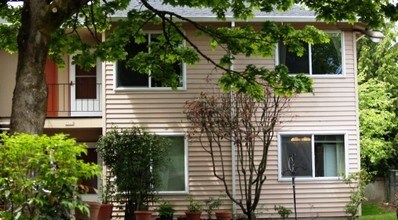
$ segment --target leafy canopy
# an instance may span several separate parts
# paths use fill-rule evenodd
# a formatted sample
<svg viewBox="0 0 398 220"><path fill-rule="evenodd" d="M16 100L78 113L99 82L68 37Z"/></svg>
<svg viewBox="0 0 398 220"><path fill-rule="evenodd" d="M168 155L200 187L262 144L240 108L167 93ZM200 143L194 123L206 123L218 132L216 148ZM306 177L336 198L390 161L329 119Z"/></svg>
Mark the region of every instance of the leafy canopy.
<svg viewBox="0 0 398 220"><path fill-rule="evenodd" d="M323 33L310 26L306 27L301 30L294 30L290 25L279 25L269 22L265 22L261 29L255 29L249 26L227 27L212 27L197 23L175 12L166 10L158 5L178 6L210 10L216 15L219 20L225 20L229 15L237 19L244 20L252 18L256 11L269 12L276 10L283 11L287 10L295 4L300 5L316 12L318 18L331 22L343 20L351 22L362 21L372 26L377 26L383 23L385 17L396 20L396 6L386 1L362 1L360 5L354 0L325 0L321 1L299 0L196 0L115 0L111 1L93 0L82 0L84 6L71 16L66 19L62 26L52 33L51 49L48 55L60 65L64 64L62 56L78 52L73 61L86 68L95 65L97 58L108 61L123 60L127 58L124 48L132 38L137 42L145 41L144 26L150 23L159 25L163 32L157 41L150 44L151 51L143 52L134 57L128 58L128 66L144 74L148 74L150 68L153 77L162 81L166 85L176 88L179 84L178 77L171 66L177 61L193 64L201 57L225 73L220 81L221 86L226 90L245 92L260 99L265 95L263 88L264 84L275 88L278 93L289 95L296 93L311 91L311 81L304 76L288 76L286 68L278 67L275 71L271 71L253 66L249 66L241 71L232 70L228 67L238 55L272 57L277 42L282 41L298 54L302 54L304 49L300 42L305 42L313 44L329 41ZM17 50L16 36L21 25L20 8L7 6L6 1L0 1L0 17L4 19L5 23L0 24L0 47L9 52L13 52ZM215 60L208 56L188 38L181 24L193 25L200 33L208 35L211 39L209 46L224 49L225 55L219 60ZM89 30L92 40L83 39L83 29ZM49 10L54 10L55 1L48 1ZM119 20L120 14L126 14L125 18ZM72 5L73 0L66 0ZM185 46L180 45L184 42Z"/></svg>
<svg viewBox="0 0 398 220"><path fill-rule="evenodd" d="M385 39L381 42L377 44L365 38L359 42L359 56L358 67L359 89L360 124L361 140L361 159L362 167L368 171L381 175L385 175L387 170L397 168L397 152L398 137L397 116L398 110L397 106L398 102L398 79L397 75L398 67L398 48L396 44L396 40L398 33L392 26L384 31Z"/></svg>

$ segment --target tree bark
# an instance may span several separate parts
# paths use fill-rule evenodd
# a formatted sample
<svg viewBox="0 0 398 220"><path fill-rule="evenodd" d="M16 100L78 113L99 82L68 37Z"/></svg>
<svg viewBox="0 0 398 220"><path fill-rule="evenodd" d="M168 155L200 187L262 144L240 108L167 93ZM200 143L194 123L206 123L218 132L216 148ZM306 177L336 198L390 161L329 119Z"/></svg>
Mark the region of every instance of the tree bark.
<svg viewBox="0 0 398 220"><path fill-rule="evenodd" d="M67 19L87 2L87 0L56 0L52 1L38 0L25 0L21 13L21 26L18 35L18 62L16 76L16 83L13 95L13 100L10 127L10 133L19 132L37 134L42 134L43 132L46 115L47 101L47 88L44 70L47 57L51 41L51 34Z"/></svg>
<svg viewBox="0 0 398 220"><path fill-rule="evenodd" d="M45 62L48 52L51 39L50 33L44 27L42 14L44 9L41 5L32 6L33 1L25 1L22 11L22 22L18 37L18 62L16 76L16 84L13 95L13 101L11 119L11 133L17 132L21 132L37 134L42 134L45 122L47 103L47 89L44 72Z"/></svg>

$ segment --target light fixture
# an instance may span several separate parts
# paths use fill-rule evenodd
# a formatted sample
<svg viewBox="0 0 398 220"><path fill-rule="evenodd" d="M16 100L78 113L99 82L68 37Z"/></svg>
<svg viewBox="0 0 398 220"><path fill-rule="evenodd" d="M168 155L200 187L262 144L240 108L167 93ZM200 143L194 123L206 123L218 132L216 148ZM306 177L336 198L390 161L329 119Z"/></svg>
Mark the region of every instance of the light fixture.
<svg viewBox="0 0 398 220"><path fill-rule="evenodd" d="M368 30L365 30L361 32L366 35L368 37L374 42L377 43L381 41L385 37L383 33L379 31Z"/></svg>
<svg viewBox="0 0 398 220"><path fill-rule="evenodd" d="M293 137L291 138L291 142L310 142L311 140L311 138L307 136L303 136L305 137Z"/></svg>
<svg viewBox="0 0 398 220"><path fill-rule="evenodd" d="M366 29L356 29L356 28L352 30L355 31L357 31L361 33L362 35L367 37L372 41L376 43L377 43L384 39L384 37L385 37L383 33L379 31Z"/></svg>

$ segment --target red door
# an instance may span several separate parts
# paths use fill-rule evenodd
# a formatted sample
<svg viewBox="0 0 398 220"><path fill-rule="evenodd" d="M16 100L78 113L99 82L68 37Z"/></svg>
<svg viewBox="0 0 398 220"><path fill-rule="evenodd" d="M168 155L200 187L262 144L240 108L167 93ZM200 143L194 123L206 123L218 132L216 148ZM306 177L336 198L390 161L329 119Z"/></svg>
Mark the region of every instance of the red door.
<svg viewBox="0 0 398 220"><path fill-rule="evenodd" d="M45 69L47 88L48 88L47 107L47 116L49 117L58 115L58 76L57 78L58 72L57 65L49 59L47 58Z"/></svg>

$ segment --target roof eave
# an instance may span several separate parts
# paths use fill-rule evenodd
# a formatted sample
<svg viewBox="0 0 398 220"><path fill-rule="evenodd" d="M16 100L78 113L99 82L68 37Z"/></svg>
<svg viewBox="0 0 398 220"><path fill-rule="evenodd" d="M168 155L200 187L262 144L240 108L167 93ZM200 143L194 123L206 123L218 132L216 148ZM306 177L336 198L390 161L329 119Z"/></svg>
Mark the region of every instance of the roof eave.
<svg viewBox="0 0 398 220"><path fill-rule="evenodd" d="M216 16L183 16L186 18L195 22L262 22L266 21L283 22L300 22L304 23L309 22L322 22L317 20L315 16L258 16L244 20L233 18L235 17L227 17L223 20L218 19ZM113 17L112 16L111 21L123 20L126 17ZM175 21L179 21L179 19L175 19Z"/></svg>

